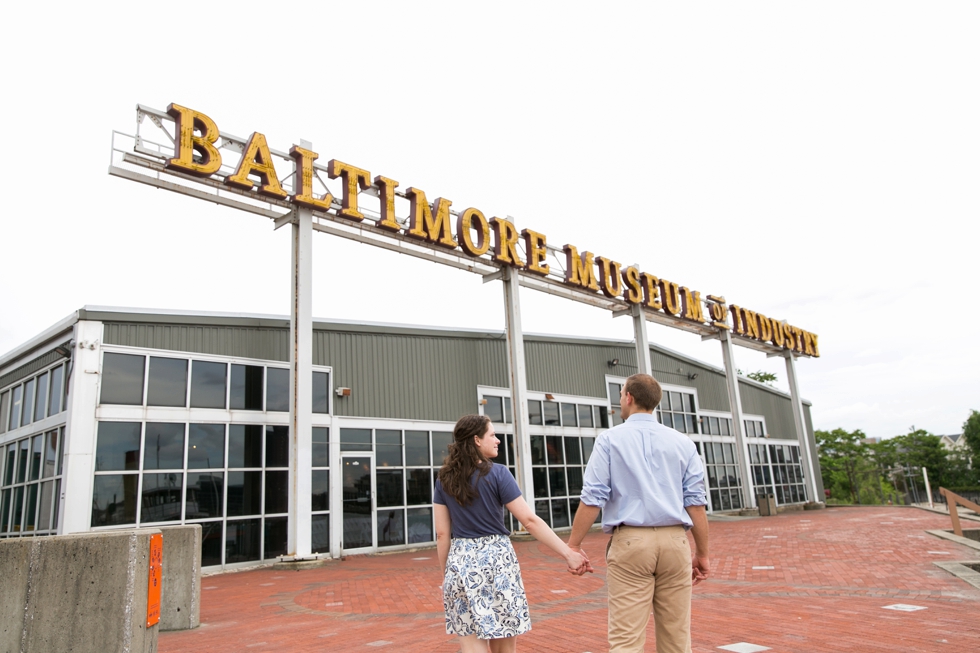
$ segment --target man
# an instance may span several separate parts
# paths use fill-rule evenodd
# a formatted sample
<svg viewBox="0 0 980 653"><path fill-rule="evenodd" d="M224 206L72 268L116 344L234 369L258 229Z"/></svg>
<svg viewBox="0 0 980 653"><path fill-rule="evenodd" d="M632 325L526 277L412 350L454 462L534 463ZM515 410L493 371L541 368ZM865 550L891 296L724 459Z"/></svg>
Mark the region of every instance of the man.
<svg viewBox="0 0 980 653"><path fill-rule="evenodd" d="M692 586L708 577L708 529L703 466L695 446L688 437L659 423L652 413L663 397L659 383L651 375L637 374L628 378L621 392L621 415L625 422L599 435L585 473L584 486L568 544L573 550L580 551L582 541L603 508L602 531L613 534L606 549L608 598L608 636L611 653L643 651L652 605L658 653L691 653L690 620ZM686 530L692 530L696 551L692 558Z"/></svg>

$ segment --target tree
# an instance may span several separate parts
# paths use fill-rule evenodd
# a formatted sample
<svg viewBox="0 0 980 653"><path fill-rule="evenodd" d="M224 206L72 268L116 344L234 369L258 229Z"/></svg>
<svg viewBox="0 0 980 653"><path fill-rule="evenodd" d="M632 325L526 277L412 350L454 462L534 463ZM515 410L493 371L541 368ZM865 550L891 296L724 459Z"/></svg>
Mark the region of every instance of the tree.
<svg viewBox="0 0 980 653"><path fill-rule="evenodd" d="M773 387L775 381L777 381L777 376L775 373L762 371L756 371L745 375L749 378Z"/></svg>
<svg viewBox="0 0 980 653"><path fill-rule="evenodd" d="M963 424L963 436L971 452L974 460L980 461L980 413L976 410L971 410L971 414Z"/></svg>
<svg viewBox="0 0 980 653"><path fill-rule="evenodd" d="M831 497L843 490L847 493L846 499L860 503L860 479L867 466L868 445L864 443L866 436L860 429L850 432L839 428L832 431L817 430L815 434L825 488L831 489Z"/></svg>
<svg viewBox="0 0 980 653"><path fill-rule="evenodd" d="M927 468L931 485L949 484L949 469L948 452L943 446L940 437L933 435L922 429L918 429L906 434L893 438L898 463L912 467Z"/></svg>

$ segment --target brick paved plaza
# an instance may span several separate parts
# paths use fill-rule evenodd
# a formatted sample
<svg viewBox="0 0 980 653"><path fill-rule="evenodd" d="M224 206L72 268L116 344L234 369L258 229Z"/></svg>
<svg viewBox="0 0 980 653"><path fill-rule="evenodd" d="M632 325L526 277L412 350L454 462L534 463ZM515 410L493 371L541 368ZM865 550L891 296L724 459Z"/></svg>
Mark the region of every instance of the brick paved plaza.
<svg viewBox="0 0 980 653"><path fill-rule="evenodd" d="M693 628L694 651L709 652L738 642L768 647L774 652L863 651L926 651L973 652L980 650L980 591L931 563L936 561L979 560L980 551L931 536L925 530L950 528L950 518L914 508L878 507L783 513L775 517L711 522L712 578L694 589ZM441 579L434 549L387 555L355 556L311 570L285 572L268 568L204 577L200 629L159 635L159 651L459 651L452 637L445 635L439 586ZM533 630L519 639L519 650L576 653L605 651L606 613L603 552L607 537L595 532L584 543L597 572L579 579L564 572L562 563L536 541L516 543L531 606ZM911 612L884 608L895 604L922 607ZM648 650L653 650L653 622L648 629Z"/></svg>

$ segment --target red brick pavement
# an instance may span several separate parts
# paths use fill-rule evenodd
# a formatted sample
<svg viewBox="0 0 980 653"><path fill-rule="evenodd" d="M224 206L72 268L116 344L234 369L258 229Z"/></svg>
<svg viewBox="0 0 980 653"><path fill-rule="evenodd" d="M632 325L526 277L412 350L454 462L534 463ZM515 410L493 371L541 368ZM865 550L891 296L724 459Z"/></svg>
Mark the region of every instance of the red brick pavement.
<svg viewBox="0 0 980 653"><path fill-rule="evenodd" d="M784 513L776 517L711 522L712 577L694 590L692 631L695 652L718 651L717 647L743 641L771 648L773 652L902 651L980 652L980 591L933 565L933 561L980 560L978 551L926 534L925 529L950 528L948 517L910 508L880 507ZM160 634L159 651L364 651L381 650L451 652L460 650L444 630L438 565L434 549L386 555L353 556L310 571L286 572L268 568L204 577L200 629ZM596 653L606 650L605 567L602 554L607 538L599 533L590 535L585 545L597 572L579 579L564 572L562 562L537 542L516 542L532 612L533 630L518 640L521 651ZM916 612L898 612L882 608L895 603L926 607ZM647 648L654 651L651 620Z"/></svg>

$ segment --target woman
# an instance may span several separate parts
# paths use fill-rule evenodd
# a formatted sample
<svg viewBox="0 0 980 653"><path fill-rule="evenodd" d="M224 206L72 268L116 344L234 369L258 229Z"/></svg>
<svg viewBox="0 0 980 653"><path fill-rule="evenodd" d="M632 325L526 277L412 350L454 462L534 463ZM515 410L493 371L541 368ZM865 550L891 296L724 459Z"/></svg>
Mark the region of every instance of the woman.
<svg viewBox="0 0 980 653"><path fill-rule="evenodd" d="M491 462L498 454L499 442L488 417L470 414L461 418L456 424L448 455L439 473L433 498L439 560L445 570L443 586L447 633L459 636L463 653L502 653L516 651L516 636L531 629L527 602L519 567L504 521L504 508L510 511L532 535L564 558L571 572L580 575L590 569L586 558L568 547L531 509L522 497L519 487L506 467Z"/></svg>

